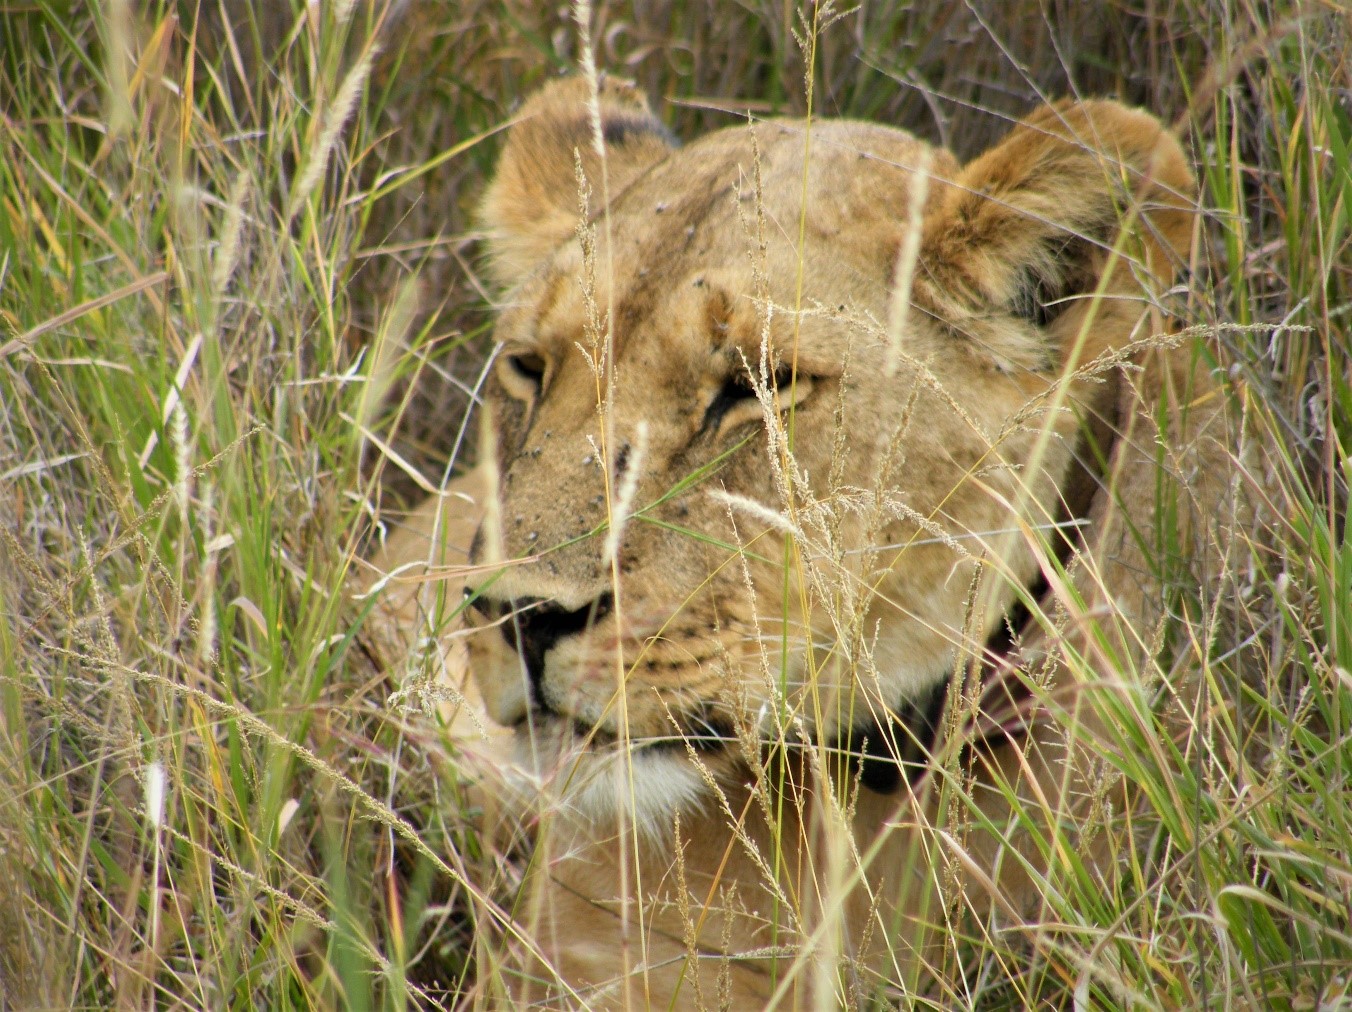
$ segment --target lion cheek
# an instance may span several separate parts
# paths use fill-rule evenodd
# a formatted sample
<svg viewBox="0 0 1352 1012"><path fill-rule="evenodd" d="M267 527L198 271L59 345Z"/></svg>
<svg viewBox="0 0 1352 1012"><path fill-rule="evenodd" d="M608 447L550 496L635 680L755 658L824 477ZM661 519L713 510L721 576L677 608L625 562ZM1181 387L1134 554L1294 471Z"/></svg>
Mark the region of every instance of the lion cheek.
<svg viewBox="0 0 1352 1012"><path fill-rule="evenodd" d="M525 720L531 708L530 686L527 672L520 659L493 630L486 630L468 638L468 666L490 718L497 723L506 727L513 727Z"/></svg>

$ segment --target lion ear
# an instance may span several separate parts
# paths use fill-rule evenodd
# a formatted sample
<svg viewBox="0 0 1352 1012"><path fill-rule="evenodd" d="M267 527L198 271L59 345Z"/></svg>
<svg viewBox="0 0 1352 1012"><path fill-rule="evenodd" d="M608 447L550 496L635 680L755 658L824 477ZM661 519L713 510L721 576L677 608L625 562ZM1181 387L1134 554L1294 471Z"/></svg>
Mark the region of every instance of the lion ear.
<svg viewBox="0 0 1352 1012"><path fill-rule="evenodd" d="M526 102L511 127L495 175L481 203L480 220L487 231L490 271L497 282L512 285L533 271L546 256L574 234L581 215L577 162L579 156L594 206L601 198L601 162L594 140L590 90L585 78L573 77L550 83ZM602 75L598 85L601 132L605 148L607 189L612 198L650 167L665 158L675 146L668 131L654 115L641 91L631 83Z"/></svg>
<svg viewBox="0 0 1352 1012"><path fill-rule="evenodd" d="M1005 139L964 167L945 189L924 222L917 284L926 287L939 315L955 322L1000 311L1042 328L1048 326L1081 295L1121 289L1134 272L1137 291L1143 283L1167 286L1190 256L1196 202L1194 182L1179 142L1152 115L1109 101L1085 101L1046 106L1017 125ZM1111 262L1112 278L1102 278Z"/></svg>

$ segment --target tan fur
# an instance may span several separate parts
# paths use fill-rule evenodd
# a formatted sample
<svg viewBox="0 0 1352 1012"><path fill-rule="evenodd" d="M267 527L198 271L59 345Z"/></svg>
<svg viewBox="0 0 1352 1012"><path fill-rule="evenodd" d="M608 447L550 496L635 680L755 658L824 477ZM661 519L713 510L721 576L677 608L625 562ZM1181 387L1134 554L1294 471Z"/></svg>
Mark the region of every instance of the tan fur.
<svg viewBox="0 0 1352 1012"><path fill-rule="evenodd" d="M1027 912L1043 857L1021 834L939 835L936 804L944 778L967 768L973 806L999 827L1009 819L1002 784L1057 832L1070 832L1103 787L1084 748L1101 718L1093 700L1148 666L1151 637L1165 610L1154 509L1161 488L1180 499L1181 564L1202 572L1215 563L1215 525L1230 496L1223 401L1187 343L1170 342L1152 296L1189 259L1193 185L1178 143L1150 116L1106 101L1046 107L967 167L894 128L840 120L733 127L672 149L633 90L609 80L602 87L602 127L614 118L604 207L582 80L552 84L524 106L483 209L495 274L505 286L498 366L488 397L497 454L473 479L490 508L465 579L481 617L467 657L487 715L516 733L496 765L506 797L556 813L539 839L522 920L549 962L519 994L561 1004L695 1006L749 1008L777 993L811 995L846 960L864 994L925 955L956 881L971 909L1009 920ZM958 686L928 774L890 794L860 788L831 748L931 693L953 674L979 670L983 648L1039 575L1051 588L1040 607L1063 615L1058 637L1030 621L1004 678L1027 683L1040 708L1017 743L963 741L999 714L974 714ZM1090 488L1068 583L1042 530L1063 516L1074 487ZM914 205L921 219L909 311L889 321L889 298ZM511 625L553 631L531 665L509 643ZM1092 459L1085 431L1109 454L1102 475L1073 466L1073 455ZM769 386L745 397L729 381L760 372L763 350ZM481 510L460 510L453 542L465 551ZM416 537L384 554L385 567L425 554ZM580 157L593 198L583 219L573 167ZM712 728L725 740L688 747L680 738Z"/></svg>
<svg viewBox="0 0 1352 1012"><path fill-rule="evenodd" d="M613 192L621 191L639 172L668 153L664 130L652 115L645 97L631 84L615 78L604 78L597 89L602 122L625 132L618 142L608 146L603 180L601 160L596 150L594 123L587 101L590 92L583 78L573 78L540 91L521 108L513 128L513 141L500 160L495 178L484 198L483 217L491 228L491 269L500 282L512 284L571 235L579 215L578 162L599 201L603 185Z"/></svg>

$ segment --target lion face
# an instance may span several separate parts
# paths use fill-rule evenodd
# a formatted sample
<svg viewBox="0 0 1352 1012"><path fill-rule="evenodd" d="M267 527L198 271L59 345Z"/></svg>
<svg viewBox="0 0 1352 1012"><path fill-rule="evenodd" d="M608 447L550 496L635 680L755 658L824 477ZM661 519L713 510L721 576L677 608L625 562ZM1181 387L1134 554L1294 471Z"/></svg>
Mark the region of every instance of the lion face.
<svg viewBox="0 0 1352 1012"><path fill-rule="evenodd" d="M498 629L472 638L470 664L493 718L517 729L522 753L592 813L622 805L658 819L755 758L758 742L792 737L868 750L898 781L898 764L928 744L951 672L980 652L1066 540L1055 532L1083 510L1067 501L1084 420L1103 398L1092 364L1130 346L1146 314L1141 285L1169 276L1169 258L1187 250L1189 178L1176 143L1149 117L1106 102L1047 109L968 167L898 130L859 122L774 122L728 128L676 149L635 91L607 80L599 95L605 162L596 154L584 82L551 85L523 109L484 205L495 274L508 288L496 333L500 345L487 393L498 493L471 551L482 576L466 589L480 624Z"/></svg>

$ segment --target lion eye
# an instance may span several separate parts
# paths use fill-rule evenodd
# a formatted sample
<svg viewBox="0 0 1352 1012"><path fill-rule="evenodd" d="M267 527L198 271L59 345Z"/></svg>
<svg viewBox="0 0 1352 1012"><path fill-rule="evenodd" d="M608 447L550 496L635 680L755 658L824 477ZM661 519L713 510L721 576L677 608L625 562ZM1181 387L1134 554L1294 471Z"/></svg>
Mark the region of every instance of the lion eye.
<svg viewBox="0 0 1352 1012"><path fill-rule="evenodd" d="M739 400L756 398L756 390L750 373L740 370L726 379L718 396L718 400L726 400L730 405ZM781 392L786 391L792 381L791 369L787 366L780 366L775 370L772 380L774 388Z"/></svg>
<svg viewBox="0 0 1352 1012"><path fill-rule="evenodd" d="M538 354L530 353L508 355L507 359L508 363L518 376L539 385L543 382L546 365L544 358Z"/></svg>
<svg viewBox="0 0 1352 1012"><path fill-rule="evenodd" d="M513 396L523 399L535 398L543 387L548 365L547 359L539 353L527 351L504 354L501 358L498 372L504 386Z"/></svg>
<svg viewBox="0 0 1352 1012"><path fill-rule="evenodd" d="M759 416L759 405L751 374L741 369L727 378L706 411L701 430L716 430L731 411L735 416L738 424ZM790 388L794 386L795 402L800 401L810 384L809 378L800 372L795 381L789 366L781 365L774 372L772 381L778 393L781 409L790 407ZM745 418L739 416L753 409L754 413Z"/></svg>

